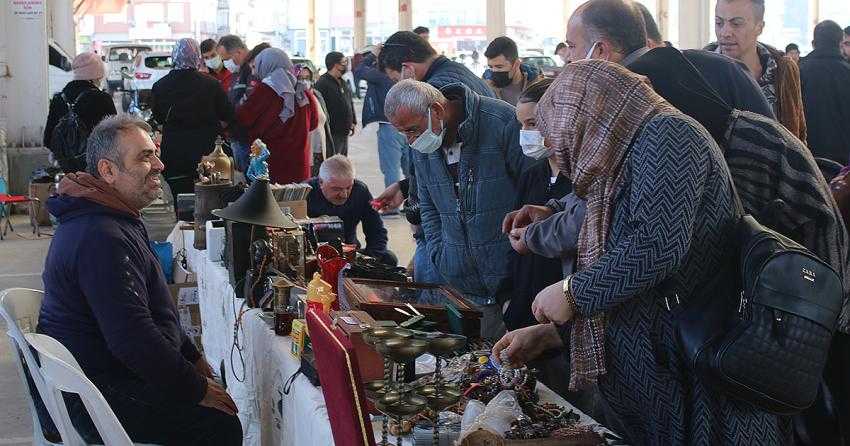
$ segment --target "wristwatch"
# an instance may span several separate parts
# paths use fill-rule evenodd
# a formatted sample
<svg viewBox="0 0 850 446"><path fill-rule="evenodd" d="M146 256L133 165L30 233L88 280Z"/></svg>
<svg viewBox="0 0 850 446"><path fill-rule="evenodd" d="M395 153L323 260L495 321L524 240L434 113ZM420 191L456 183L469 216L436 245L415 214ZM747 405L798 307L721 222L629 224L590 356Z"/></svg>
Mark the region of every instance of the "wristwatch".
<svg viewBox="0 0 850 446"><path fill-rule="evenodd" d="M573 275L569 275L564 281L563 284L563 288L564 298L568 305L570 305L574 312L577 306L573 293L571 289L571 286Z"/></svg>

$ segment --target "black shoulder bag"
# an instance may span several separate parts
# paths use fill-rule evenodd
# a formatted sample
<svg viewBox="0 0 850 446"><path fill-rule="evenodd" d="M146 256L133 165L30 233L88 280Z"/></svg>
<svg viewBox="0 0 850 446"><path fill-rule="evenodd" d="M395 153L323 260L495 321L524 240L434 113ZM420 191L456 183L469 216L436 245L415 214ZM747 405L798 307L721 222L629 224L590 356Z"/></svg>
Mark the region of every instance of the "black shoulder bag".
<svg viewBox="0 0 850 446"><path fill-rule="evenodd" d="M784 415L794 414L808 408L815 400L843 299L843 289L840 277L831 267L805 248L792 240L762 225L751 215L745 215L733 182L732 190L738 214L729 231L732 237L730 262L704 287L707 291L673 310L679 336L686 358L699 375L716 391L750 403L768 412Z"/></svg>

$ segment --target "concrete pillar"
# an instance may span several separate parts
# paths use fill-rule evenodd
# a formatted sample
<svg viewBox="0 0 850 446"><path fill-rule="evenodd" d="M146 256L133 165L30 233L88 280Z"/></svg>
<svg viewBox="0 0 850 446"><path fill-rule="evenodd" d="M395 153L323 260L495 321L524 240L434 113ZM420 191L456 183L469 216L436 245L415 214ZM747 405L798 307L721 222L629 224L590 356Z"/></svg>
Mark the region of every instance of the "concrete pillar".
<svg viewBox="0 0 850 446"><path fill-rule="evenodd" d="M399 16L398 21L399 24L398 29L404 31L410 31L413 29L412 20L412 4L413 0L398 0L398 12Z"/></svg>
<svg viewBox="0 0 850 446"><path fill-rule="evenodd" d="M810 0L810 8L813 22L812 31L816 25L820 22L820 0Z"/></svg>
<svg viewBox="0 0 850 446"><path fill-rule="evenodd" d="M48 36L56 44L67 54L73 58L76 54L76 36L72 1L52 1L47 3L50 18Z"/></svg>
<svg viewBox="0 0 850 446"><path fill-rule="evenodd" d="M319 61L318 56L318 35L316 17L316 0L307 0L307 17L306 40L306 51L308 59L315 61Z"/></svg>
<svg viewBox="0 0 850 446"><path fill-rule="evenodd" d="M669 0L656 0L656 19L658 27L663 39L669 40Z"/></svg>
<svg viewBox="0 0 850 446"><path fill-rule="evenodd" d="M505 16L505 0L486 0L486 16L487 36L488 42L500 36L504 36L506 33Z"/></svg>
<svg viewBox="0 0 850 446"><path fill-rule="evenodd" d="M48 14L45 8L46 2L0 2L0 175L9 178L12 192L20 193L26 184L18 185L17 178L10 178L10 174L27 169L17 161L23 158L45 157L42 145L42 134L48 111L48 79L47 28Z"/></svg>
<svg viewBox="0 0 850 446"><path fill-rule="evenodd" d="M690 0L679 2L679 48L686 49L702 48L712 40L712 31L710 26L712 13L710 0Z"/></svg>
<svg viewBox="0 0 850 446"><path fill-rule="evenodd" d="M366 45L366 0L354 0L353 45L354 50L358 51Z"/></svg>
<svg viewBox="0 0 850 446"><path fill-rule="evenodd" d="M569 20L569 19L581 0L562 0L562 25L556 37L557 37L559 42L562 42L566 40L566 32Z"/></svg>

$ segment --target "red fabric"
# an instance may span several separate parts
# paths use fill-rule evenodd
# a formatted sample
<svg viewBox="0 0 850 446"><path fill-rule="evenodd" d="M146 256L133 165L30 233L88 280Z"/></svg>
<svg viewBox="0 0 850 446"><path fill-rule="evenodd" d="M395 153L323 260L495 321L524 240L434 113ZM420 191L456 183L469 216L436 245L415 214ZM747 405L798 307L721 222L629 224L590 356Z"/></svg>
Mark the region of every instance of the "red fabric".
<svg viewBox="0 0 850 446"><path fill-rule="evenodd" d="M283 106L283 99L279 96L267 85L260 82L255 87L247 99L236 111L238 123L247 129L250 143L259 138L266 144L271 154L268 160L270 178L273 183L283 184L303 181L309 178L312 154L308 134L318 126L318 118L312 98L312 91L305 92L311 97L311 101L303 107L296 107L295 114L284 123L279 116Z"/></svg>
<svg viewBox="0 0 850 446"><path fill-rule="evenodd" d="M208 74L217 80L221 85L225 93L229 92L233 75L228 69L224 68L217 72L215 71L210 71Z"/></svg>
<svg viewBox="0 0 850 446"><path fill-rule="evenodd" d="M375 446L374 437L368 413L368 405L363 390L359 367L353 344L341 329L333 328L330 318L325 313L309 310L307 314L308 330L332 431L334 442L337 446Z"/></svg>
<svg viewBox="0 0 850 446"><path fill-rule="evenodd" d="M32 200L28 197L20 195L16 195L0 194L0 203L6 204L15 203L28 202Z"/></svg>

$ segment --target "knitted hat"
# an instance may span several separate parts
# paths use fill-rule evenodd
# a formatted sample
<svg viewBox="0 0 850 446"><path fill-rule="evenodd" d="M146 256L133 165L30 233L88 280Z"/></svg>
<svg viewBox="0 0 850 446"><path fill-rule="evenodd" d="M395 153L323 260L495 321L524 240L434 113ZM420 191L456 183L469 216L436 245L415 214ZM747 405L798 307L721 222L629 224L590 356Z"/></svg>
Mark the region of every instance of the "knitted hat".
<svg viewBox="0 0 850 446"><path fill-rule="evenodd" d="M72 68L74 76L74 80L92 80L102 78L106 76L106 67L99 55L89 52L84 52L77 55L72 62Z"/></svg>

